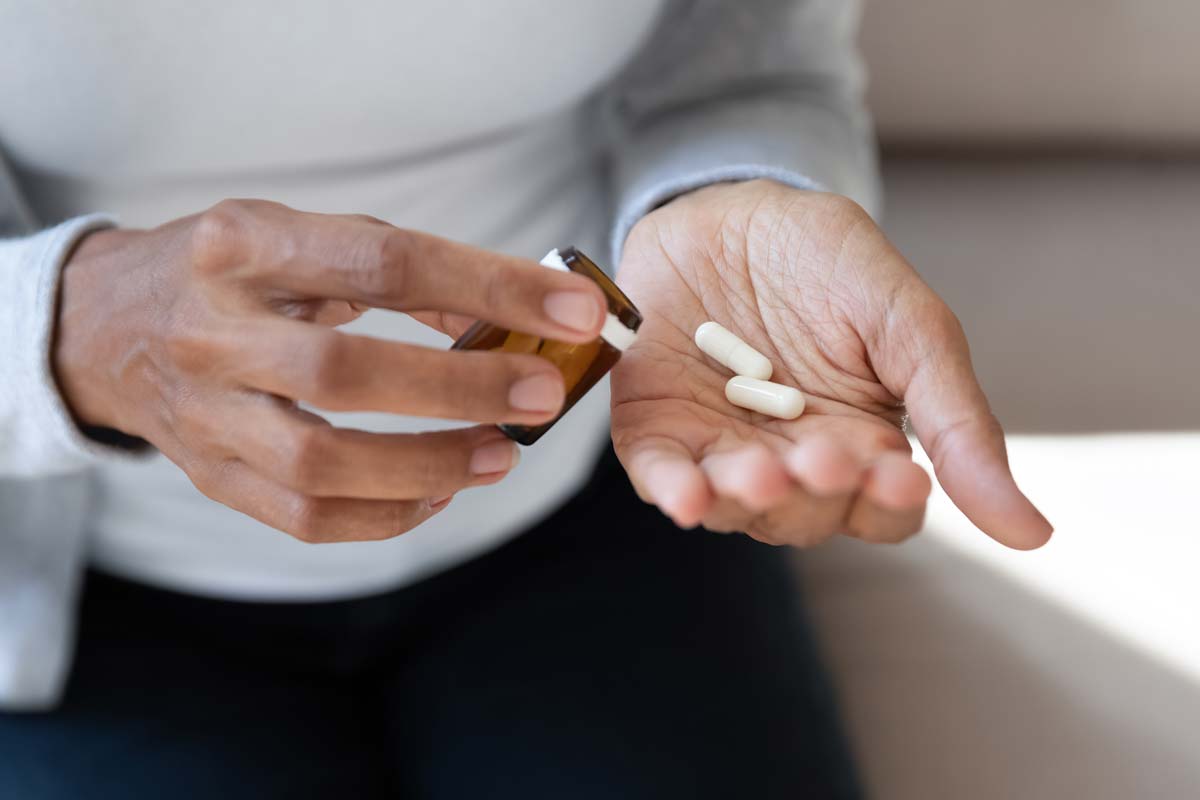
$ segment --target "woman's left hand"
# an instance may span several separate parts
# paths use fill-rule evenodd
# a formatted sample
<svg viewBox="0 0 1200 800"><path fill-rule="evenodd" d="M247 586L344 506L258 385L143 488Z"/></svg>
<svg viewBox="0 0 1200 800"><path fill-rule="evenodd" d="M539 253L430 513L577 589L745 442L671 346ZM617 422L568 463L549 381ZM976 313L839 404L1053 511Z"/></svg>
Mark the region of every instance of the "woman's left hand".
<svg viewBox="0 0 1200 800"><path fill-rule="evenodd" d="M1004 544L1021 549L1037 548L1051 536L1051 526L1016 486L1007 463L1003 433L975 377L961 325L859 206L840 196L791 189L768 180L716 185L687 194L646 216L630 233L619 270L619 281L646 317L638 339L614 369L612 432L616 450L640 495L682 526L744 532L766 543L810 545L839 532L873 541L900 541L920 529L930 484L927 474L914 463L902 426L906 412L948 495L979 528ZM804 415L787 422L732 406L723 390L731 373L694 346L693 331L708 319L721 323L770 359L775 370L772 380L801 388L809 401Z"/></svg>

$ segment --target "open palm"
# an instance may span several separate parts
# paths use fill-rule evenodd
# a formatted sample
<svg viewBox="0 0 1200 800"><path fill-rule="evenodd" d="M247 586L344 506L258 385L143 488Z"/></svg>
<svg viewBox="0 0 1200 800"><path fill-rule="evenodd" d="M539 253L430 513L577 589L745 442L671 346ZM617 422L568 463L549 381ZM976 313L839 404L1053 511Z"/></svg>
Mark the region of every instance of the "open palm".
<svg viewBox="0 0 1200 800"><path fill-rule="evenodd" d="M860 208L842 198L758 181L714 186L686 195L645 217L629 236L618 278L646 318L638 339L613 372L613 437L617 452L642 497L683 525L744 532L771 543L811 544L838 532L878 541L898 541L919 529L931 483L922 469L913 463L902 425L907 410L947 492L979 527L1008 545L1025 548L1041 545L1050 534L1049 525L1018 490L1007 467L1002 434L975 379L960 325ZM732 406L723 394L730 372L698 350L691 336L708 319L719 321L769 358L776 369L771 380L799 387L809 400L804 415L788 422Z"/></svg>

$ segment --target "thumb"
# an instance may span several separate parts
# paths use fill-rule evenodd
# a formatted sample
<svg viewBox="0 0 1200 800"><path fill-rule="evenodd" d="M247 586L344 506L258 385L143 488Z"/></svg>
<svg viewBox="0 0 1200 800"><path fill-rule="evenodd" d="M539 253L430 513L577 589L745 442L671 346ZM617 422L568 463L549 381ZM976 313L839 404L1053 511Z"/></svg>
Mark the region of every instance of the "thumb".
<svg viewBox="0 0 1200 800"><path fill-rule="evenodd" d="M961 323L944 303L922 284L917 303L890 316L891 327L903 326L903 330L887 331L888 352L872 358L875 364L889 364L889 376L880 375L891 392L904 398L913 429L932 461L938 481L956 506L981 530L1008 547L1026 550L1045 545L1054 528L1018 488L1009 466L1003 429L992 412L972 367L969 348Z"/></svg>

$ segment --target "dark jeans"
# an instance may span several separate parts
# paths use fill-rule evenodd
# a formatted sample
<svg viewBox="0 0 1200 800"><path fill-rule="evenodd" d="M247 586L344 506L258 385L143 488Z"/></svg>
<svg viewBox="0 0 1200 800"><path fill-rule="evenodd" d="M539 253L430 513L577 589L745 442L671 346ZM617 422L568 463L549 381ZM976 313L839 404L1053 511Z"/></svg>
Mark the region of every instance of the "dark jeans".
<svg viewBox="0 0 1200 800"><path fill-rule="evenodd" d="M585 491L534 529L490 554L410 587L362 600L312 603L249 603L213 600L163 591L92 573L86 583L77 660L63 707L50 714L0 715L0 797L16 800L107 798L572 798L842 798L858 796L829 688L802 615L788 553L741 537L678 530L636 499L610 453Z"/></svg>

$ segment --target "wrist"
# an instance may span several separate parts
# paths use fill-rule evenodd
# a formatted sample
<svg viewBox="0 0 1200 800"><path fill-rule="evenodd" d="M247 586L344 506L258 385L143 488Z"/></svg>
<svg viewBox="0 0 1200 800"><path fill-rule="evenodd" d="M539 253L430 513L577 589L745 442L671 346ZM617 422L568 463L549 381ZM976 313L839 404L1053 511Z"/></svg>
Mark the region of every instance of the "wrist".
<svg viewBox="0 0 1200 800"><path fill-rule="evenodd" d="M62 269L50 350L51 370L64 404L81 429L119 429L121 424L112 401L112 383L107 373L111 360L111 326L120 322L115 320L105 297L111 289L106 267L112 252L130 233L115 229L101 229L85 235L68 255Z"/></svg>

